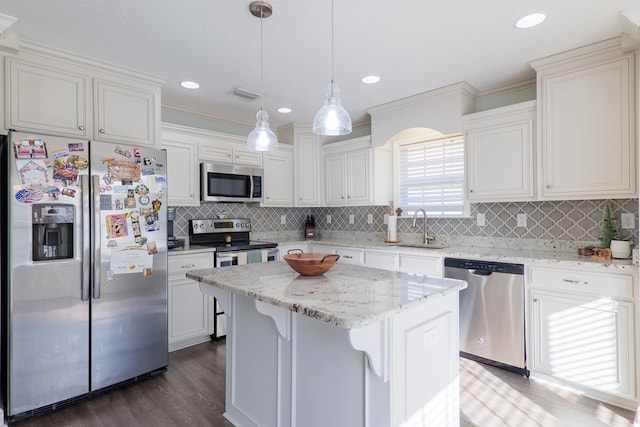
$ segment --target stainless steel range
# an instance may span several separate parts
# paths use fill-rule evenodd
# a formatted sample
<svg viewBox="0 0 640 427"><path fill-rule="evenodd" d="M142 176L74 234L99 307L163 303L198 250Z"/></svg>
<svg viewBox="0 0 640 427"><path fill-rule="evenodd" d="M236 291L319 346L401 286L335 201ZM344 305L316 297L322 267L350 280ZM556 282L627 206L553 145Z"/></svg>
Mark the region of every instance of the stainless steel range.
<svg viewBox="0 0 640 427"><path fill-rule="evenodd" d="M241 218L231 218L229 219L193 219L189 221L189 240L191 248L201 246L213 248L214 252L214 264L216 268L255 263L275 261L279 259L279 251L277 247L277 243L251 240L250 236L251 226L251 219ZM215 311L214 320L214 332L211 336L212 339L217 339L226 335L226 316L214 298Z"/></svg>

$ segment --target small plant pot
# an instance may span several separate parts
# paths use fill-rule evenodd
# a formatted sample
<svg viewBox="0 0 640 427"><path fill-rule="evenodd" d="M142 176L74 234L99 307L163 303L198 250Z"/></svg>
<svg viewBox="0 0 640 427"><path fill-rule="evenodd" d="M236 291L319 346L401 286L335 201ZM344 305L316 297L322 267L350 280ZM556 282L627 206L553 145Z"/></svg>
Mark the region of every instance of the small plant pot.
<svg viewBox="0 0 640 427"><path fill-rule="evenodd" d="M629 241L623 240L612 240L610 243L611 254L613 258L622 259L627 259L631 257L631 245Z"/></svg>

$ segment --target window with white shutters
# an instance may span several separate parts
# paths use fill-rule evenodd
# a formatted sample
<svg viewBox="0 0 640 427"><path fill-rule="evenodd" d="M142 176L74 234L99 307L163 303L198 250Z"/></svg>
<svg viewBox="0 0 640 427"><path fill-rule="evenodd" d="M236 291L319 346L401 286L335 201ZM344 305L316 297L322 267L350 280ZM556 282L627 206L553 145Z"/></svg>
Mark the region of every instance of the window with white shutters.
<svg viewBox="0 0 640 427"><path fill-rule="evenodd" d="M399 185L397 203L409 216L419 209L424 209L429 217L458 217L465 216L468 212L465 196L464 157L464 144L463 135L453 135L442 138L419 142L399 144L396 152L398 156L397 166L398 170L397 181Z"/></svg>

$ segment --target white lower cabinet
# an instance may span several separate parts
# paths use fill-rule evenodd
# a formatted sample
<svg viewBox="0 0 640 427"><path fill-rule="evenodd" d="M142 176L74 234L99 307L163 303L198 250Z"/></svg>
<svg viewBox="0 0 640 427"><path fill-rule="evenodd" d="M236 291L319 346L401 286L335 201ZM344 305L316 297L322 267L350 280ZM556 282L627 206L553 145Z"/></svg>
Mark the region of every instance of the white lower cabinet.
<svg viewBox="0 0 640 427"><path fill-rule="evenodd" d="M308 246L307 243L297 243L293 244L290 244L278 245L280 259L283 259L284 256L288 254L290 250L300 250L304 253L305 253L310 251Z"/></svg>
<svg viewBox="0 0 640 427"><path fill-rule="evenodd" d="M364 265L364 250L352 248L336 247L334 253L340 256L338 263L348 264L355 265Z"/></svg>
<svg viewBox="0 0 640 427"><path fill-rule="evenodd" d="M309 244L309 252L316 252L339 255L338 263L357 265L365 265L364 258L365 260L365 251L362 249L338 246L337 247L333 246L318 244Z"/></svg>
<svg viewBox="0 0 640 427"><path fill-rule="evenodd" d="M442 256L415 254L406 254L400 253L398 261L398 270L404 272L420 274L424 274L437 277L443 277L444 273L443 260Z"/></svg>
<svg viewBox="0 0 640 427"><path fill-rule="evenodd" d="M199 282L186 278L185 273L191 270L203 268L213 268L213 253L197 253L199 254L169 255L168 260L168 267L169 277L168 282L169 352L207 341L213 332L213 297L203 293L200 289Z"/></svg>
<svg viewBox="0 0 640 427"><path fill-rule="evenodd" d="M636 379L636 342L635 338L636 304L632 296L637 294L633 275L531 267L529 271L528 307L529 311L529 360L532 378L550 376L554 381L577 388L594 398L620 406L635 410L638 404L638 393Z"/></svg>
<svg viewBox="0 0 640 427"><path fill-rule="evenodd" d="M367 250L365 254L365 266L373 268L386 269L384 270L397 271L398 269L398 256L396 253L392 253L383 251L377 251Z"/></svg>

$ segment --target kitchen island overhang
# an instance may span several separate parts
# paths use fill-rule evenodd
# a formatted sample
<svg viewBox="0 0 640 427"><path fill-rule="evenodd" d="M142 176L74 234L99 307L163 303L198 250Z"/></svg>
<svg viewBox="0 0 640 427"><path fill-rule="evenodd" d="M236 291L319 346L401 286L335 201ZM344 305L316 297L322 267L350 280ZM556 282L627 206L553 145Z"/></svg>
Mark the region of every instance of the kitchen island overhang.
<svg viewBox="0 0 640 427"><path fill-rule="evenodd" d="M311 277L301 276L282 261L220 269L201 269L187 273L188 278L199 281L202 292L215 296L228 316L226 394L226 416L234 425L321 426L331 425L392 426L459 425L458 344L458 292L467 286L463 281L339 264L322 276Z"/></svg>

